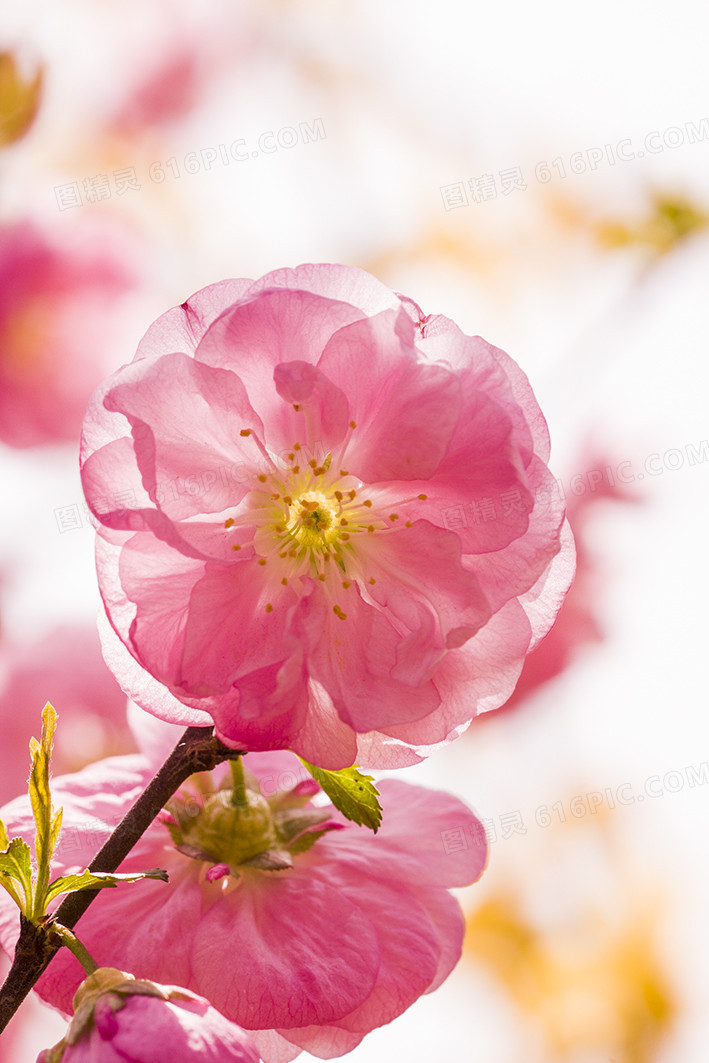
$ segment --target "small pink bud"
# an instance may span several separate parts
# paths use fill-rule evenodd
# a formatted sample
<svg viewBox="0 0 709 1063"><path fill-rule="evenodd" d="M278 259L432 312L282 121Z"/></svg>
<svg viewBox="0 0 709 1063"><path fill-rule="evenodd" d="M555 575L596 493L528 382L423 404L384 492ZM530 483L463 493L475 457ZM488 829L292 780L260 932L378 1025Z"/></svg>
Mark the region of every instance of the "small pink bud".
<svg viewBox="0 0 709 1063"><path fill-rule="evenodd" d="M209 868L206 873L206 877L209 882L214 882L226 876L230 873L230 866L225 863L218 863Z"/></svg>
<svg viewBox="0 0 709 1063"><path fill-rule="evenodd" d="M214 1009L207 1000L182 988L136 979L131 975L109 968L100 968L85 980L75 996L75 1013L65 1038L52 1048L41 1052L36 1063L86 1063L90 1060L113 1063L130 1060L134 1063L150 1063L156 1059L189 1060L195 1063L260 1063L260 1057L249 1035Z"/></svg>

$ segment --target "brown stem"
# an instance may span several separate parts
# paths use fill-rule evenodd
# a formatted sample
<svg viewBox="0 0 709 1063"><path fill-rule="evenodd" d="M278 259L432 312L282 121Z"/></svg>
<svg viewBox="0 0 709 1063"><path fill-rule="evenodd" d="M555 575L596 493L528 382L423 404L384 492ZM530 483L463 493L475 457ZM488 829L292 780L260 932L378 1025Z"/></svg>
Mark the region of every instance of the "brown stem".
<svg viewBox="0 0 709 1063"><path fill-rule="evenodd" d="M190 727L184 733L168 758L90 864L90 871L109 873L115 872L133 847L169 799L189 776L197 772L213 770L220 762L240 756L242 752L225 747L214 735L212 727ZM51 928L51 919L46 925L33 923L20 915L20 933L12 966L0 993L0 1033L4 1029L62 944L61 940ZM72 929L101 890L84 890L66 895L53 916L64 927Z"/></svg>

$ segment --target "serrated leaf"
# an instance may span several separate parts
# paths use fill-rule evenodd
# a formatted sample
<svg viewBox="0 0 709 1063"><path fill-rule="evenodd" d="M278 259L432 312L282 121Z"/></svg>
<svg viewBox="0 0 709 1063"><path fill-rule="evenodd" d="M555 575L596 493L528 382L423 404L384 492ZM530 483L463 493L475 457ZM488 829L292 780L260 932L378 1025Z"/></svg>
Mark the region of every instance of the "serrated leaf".
<svg viewBox="0 0 709 1063"><path fill-rule="evenodd" d="M52 854L53 854L56 847L61 829L63 818L63 808L60 807L54 815L54 817L51 823L50 834L50 846Z"/></svg>
<svg viewBox="0 0 709 1063"><path fill-rule="evenodd" d="M42 712L42 730L40 743L32 737L30 744L32 763L29 784L29 792L33 814L36 826L35 849L37 864L37 876L33 917L38 918L45 914L51 861L58 835L57 818L53 811L49 786L49 770L53 737L56 727L57 715L52 705L47 701Z"/></svg>
<svg viewBox="0 0 709 1063"><path fill-rule="evenodd" d="M362 774L355 765L338 771L331 771L317 767L300 758L307 769L319 784L335 806L351 821L367 827L376 833L381 823L382 810L378 800L379 793L375 786L372 776Z"/></svg>
<svg viewBox="0 0 709 1063"><path fill-rule="evenodd" d="M167 882L169 877L164 869L150 869L141 873L102 873L86 870L79 874L63 876L53 881L48 888L47 903L60 894L80 891L87 889L113 888L122 883L132 883L144 879L155 879Z"/></svg>
<svg viewBox="0 0 709 1063"><path fill-rule="evenodd" d="M0 851L6 851L9 845L9 837L4 823L0 818Z"/></svg>
<svg viewBox="0 0 709 1063"><path fill-rule="evenodd" d="M4 852L0 853L0 880L5 888L21 909L24 915L28 915L32 906L32 876L31 853L29 845L21 838L17 837L10 841ZM20 884L24 898L23 902L18 891L13 887L11 879Z"/></svg>

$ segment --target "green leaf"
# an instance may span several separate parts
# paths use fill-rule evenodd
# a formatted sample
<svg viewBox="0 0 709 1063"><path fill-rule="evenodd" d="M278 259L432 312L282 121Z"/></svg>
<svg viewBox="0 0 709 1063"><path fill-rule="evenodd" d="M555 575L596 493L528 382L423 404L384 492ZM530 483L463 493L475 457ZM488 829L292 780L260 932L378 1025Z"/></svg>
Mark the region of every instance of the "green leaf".
<svg viewBox="0 0 709 1063"><path fill-rule="evenodd" d="M79 874L63 876L53 881L48 888L47 903L60 894L80 891L87 889L113 888L122 883L132 883L144 879L155 879L168 882L168 875L165 870L157 868L140 873L103 873L86 870Z"/></svg>
<svg viewBox="0 0 709 1063"><path fill-rule="evenodd" d="M0 850L6 851L9 845L9 837L4 823L0 818Z"/></svg>
<svg viewBox="0 0 709 1063"><path fill-rule="evenodd" d="M331 771L317 767L300 758L307 769L319 784L335 806L350 820L360 825L366 826L376 833L381 823L382 810L378 800L379 793L375 786L372 776L362 774L355 765L338 771Z"/></svg>
<svg viewBox="0 0 709 1063"><path fill-rule="evenodd" d="M32 870L30 846L20 837L11 840L4 852L0 853L0 882L19 906L23 914L27 915L31 912L33 895L32 884ZM13 880L21 885L24 896L24 902L13 884Z"/></svg>
<svg viewBox="0 0 709 1063"><path fill-rule="evenodd" d="M29 784L29 791L33 814L36 826L35 849L37 864L37 877L32 917L36 919L41 917L46 913L47 895L51 860L57 840L61 818L59 813L55 816L52 806L49 785L49 769L52 747L52 740L56 727L57 715L52 705L47 701L42 712L42 730L40 743L33 737L30 742L32 762Z"/></svg>

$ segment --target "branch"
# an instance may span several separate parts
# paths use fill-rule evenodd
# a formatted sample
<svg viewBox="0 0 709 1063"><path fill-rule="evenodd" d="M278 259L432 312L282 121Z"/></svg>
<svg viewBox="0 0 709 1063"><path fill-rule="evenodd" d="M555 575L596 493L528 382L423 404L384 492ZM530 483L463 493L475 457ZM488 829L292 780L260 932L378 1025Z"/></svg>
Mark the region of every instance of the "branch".
<svg viewBox="0 0 709 1063"><path fill-rule="evenodd" d="M90 865L91 872L114 873L169 799L193 773L213 770L221 762L241 756L241 751L228 748L214 736L212 727L190 727L183 734L172 753L103 846ZM33 923L21 916L20 933L12 966L0 993L0 1033L4 1029L62 944L61 938L51 929L52 917L45 925ZM84 890L67 895L54 914L54 919L64 927L72 929L101 890Z"/></svg>

